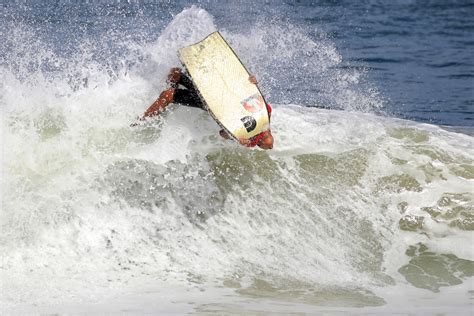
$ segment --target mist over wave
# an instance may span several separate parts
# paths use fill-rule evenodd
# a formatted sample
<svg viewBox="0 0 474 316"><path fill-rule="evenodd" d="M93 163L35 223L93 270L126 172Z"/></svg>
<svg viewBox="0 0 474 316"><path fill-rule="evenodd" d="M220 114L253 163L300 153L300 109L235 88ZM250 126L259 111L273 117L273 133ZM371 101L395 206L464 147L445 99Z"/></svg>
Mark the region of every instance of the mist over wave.
<svg viewBox="0 0 474 316"><path fill-rule="evenodd" d="M78 49L64 55L37 37L36 30L26 24L12 25L3 45L1 62L2 160L2 201L0 243L1 305L7 308L33 304L55 304L106 299L142 279L183 286L179 295L195 287L224 287L243 297L304 303L314 306L372 307L397 303L387 287L413 292L415 297L428 296L432 305L447 288L461 286L453 302L468 307L466 289L474 272L472 247L473 213L473 138L433 126L373 115L385 106L379 92L365 77L365 70L339 67L343 57L322 30L318 41L311 40L299 26L271 20L243 33L223 28L222 32L250 70L257 74L261 87L275 109L271 124L276 140L274 151L249 150L218 138L218 125L203 111L174 105L162 116L134 129L128 126L156 98L165 85L167 69L180 64L175 50L196 42L218 28L209 12L193 6L174 16L151 43L123 39L118 50L101 50L100 41L92 36L82 40ZM295 86L292 76L307 76L307 87Z"/></svg>

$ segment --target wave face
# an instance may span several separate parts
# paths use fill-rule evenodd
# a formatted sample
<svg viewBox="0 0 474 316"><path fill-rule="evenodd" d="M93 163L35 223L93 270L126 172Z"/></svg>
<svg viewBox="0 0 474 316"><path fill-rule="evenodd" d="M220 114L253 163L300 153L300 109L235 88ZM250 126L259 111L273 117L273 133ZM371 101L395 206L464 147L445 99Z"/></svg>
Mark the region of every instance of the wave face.
<svg viewBox="0 0 474 316"><path fill-rule="evenodd" d="M41 305L48 311L64 311L99 302L115 302L92 311L127 311L127 295L134 295L136 313L159 311L151 302L162 302L165 310L186 311L190 302L199 302L191 310L205 312L287 311L280 302L286 302L295 311L349 311L354 313L389 307L425 312L435 308L448 312L468 313L474 267L472 245L474 225L474 198L472 192L474 173L474 141L471 136L450 132L433 126L374 115L385 103L378 90L366 79L364 70L341 68L342 58L332 41L321 32L320 41L311 40L298 26L272 21L243 33L229 28L221 31L249 67L257 73L269 100L276 99L272 125L276 141L273 151L249 150L218 138L218 125L203 111L174 105L162 116L134 129L127 126L161 92L168 69L178 64L176 48L196 42L217 29L215 18L203 9L192 6L171 17L164 16L152 43L137 36L121 38L121 24L88 36L88 26L59 51L45 39L48 30L31 28L36 22L12 24L2 48L0 99L2 115L2 201L0 239L1 306L7 312L36 310ZM302 60L321 94L311 105L329 109L322 109L289 103L293 87L284 90L285 81L272 82ZM141 25L144 29L152 19L142 12ZM105 14L100 5L91 14ZM420 309L421 299L429 304Z"/></svg>

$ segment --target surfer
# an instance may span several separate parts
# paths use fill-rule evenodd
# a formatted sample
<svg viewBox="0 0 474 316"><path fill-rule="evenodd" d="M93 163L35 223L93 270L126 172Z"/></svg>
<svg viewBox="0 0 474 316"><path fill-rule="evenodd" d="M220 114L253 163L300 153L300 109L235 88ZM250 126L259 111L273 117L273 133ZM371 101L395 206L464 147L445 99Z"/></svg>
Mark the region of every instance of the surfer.
<svg viewBox="0 0 474 316"><path fill-rule="evenodd" d="M177 103L182 105L204 109L205 108L190 78L182 72L181 68L172 68L168 75L167 82L171 87L162 92L159 97L145 112L140 120L141 120L158 115L171 103ZM248 147L253 147L257 146L263 149L273 149L273 137L270 129L267 130L249 139L241 138L239 139L239 143ZM222 137L226 139L230 139L230 136L222 129L219 134ZM248 80L257 86L257 81L255 76L251 75ZM272 108L269 104L266 104L269 116L271 116Z"/></svg>

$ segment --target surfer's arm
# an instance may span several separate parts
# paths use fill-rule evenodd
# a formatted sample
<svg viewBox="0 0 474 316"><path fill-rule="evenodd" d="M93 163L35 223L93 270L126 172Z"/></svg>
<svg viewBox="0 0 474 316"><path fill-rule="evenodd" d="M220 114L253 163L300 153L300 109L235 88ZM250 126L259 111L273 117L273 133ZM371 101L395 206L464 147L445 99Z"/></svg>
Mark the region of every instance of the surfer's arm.
<svg viewBox="0 0 474 316"><path fill-rule="evenodd" d="M253 147L250 139L243 138L239 138L238 140L240 144L249 147ZM231 138L225 130L221 129L219 132L220 136L227 140L231 139Z"/></svg>
<svg viewBox="0 0 474 316"><path fill-rule="evenodd" d="M148 117L152 117L158 115L169 103L173 102L174 95L175 89L173 88L169 88L161 93L158 99L147 109L143 115L142 119L144 119Z"/></svg>
<svg viewBox="0 0 474 316"><path fill-rule="evenodd" d="M250 139L243 138L239 138L238 140L240 144L249 147L254 147L249 145L252 143ZM220 136L227 140L232 138L228 135L228 133L223 129L222 128L219 132Z"/></svg>
<svg viewBox="0 0 474 316"><path fill-rule="evenodd" d="M249 147L255 147L250 145L253 145L251 144L251 140L244 138L239 138L239 143L242 145Z"/></svg>
<svg viewBox="0 0 474 316"><path fill-rule="evenodd" d="M171 84L175 84L178 83L181 77L182 72L180 68L176 67L170 69L167 80L167 83Z"/></svg>

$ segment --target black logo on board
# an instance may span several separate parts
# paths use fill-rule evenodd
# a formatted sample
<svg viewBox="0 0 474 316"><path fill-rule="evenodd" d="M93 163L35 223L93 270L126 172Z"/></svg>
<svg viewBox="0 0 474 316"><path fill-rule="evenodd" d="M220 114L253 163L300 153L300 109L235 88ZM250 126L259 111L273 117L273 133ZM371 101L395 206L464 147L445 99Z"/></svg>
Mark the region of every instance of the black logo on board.
<svg viewBox="0 0 474 316"><path fill-rule="evenodd" d="M251 116L246 116L240 119L243 123L245 128L246 128L247 132L249 132L253 131L256 127L257 123L255 119Z"/></svg>

